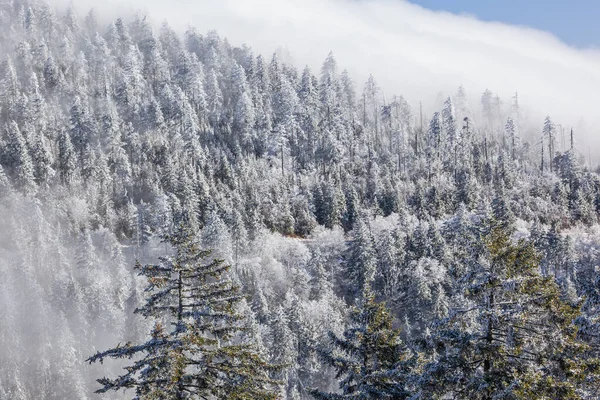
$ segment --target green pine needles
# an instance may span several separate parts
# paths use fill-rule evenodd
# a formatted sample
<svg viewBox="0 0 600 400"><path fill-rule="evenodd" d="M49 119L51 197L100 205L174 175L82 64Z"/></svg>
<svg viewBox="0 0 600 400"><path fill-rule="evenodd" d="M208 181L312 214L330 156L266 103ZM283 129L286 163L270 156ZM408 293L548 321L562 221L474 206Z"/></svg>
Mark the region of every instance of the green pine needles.
<svg viewBox="0 0 600 400"><path fill-rule="evenodd" d="M465 296L470 303L463 309L454 310L449 317L438 322L431 336L425 339L428 345L430 362L423 365L420 376L420 398L434 399L438 398L471 399L586 399L587 388L598 383L599 361L590 355L590 347L578 338L578 330L574 322L580 314L580 306L566 303L553 277L543 277L539 270L539 257L531 243L524 240L513 243L507 229L501 224L494 224L486 239L487 254L485 258L464 277Z"/></svg>
<svg viewBox="0 0 600 400"><path fill-rule="evenodd" d="M101 393L130 388L135 389L135 399L275 399L278 382L270 378L272 373L280 369L262 359L251 343L244 342L241 338L244 330L243 316L236 312L236 305L242 298L237 287L225 276L230 267L222 260L211 257L211 251L201 249L190 231L181 225L176 233L164 238L176 251L174 256L161 257L157 265L135 265L141 275L148 279L145 303L134 312L156 321L148 341L140 345L125 344L89 357L88 362L102 362L106 358L124 358L135 360L125 368L125 374L113 379L103 378L97 381L103 386L96 392Z"/></svg>
<svg viewBox="0 0 600 400"><path fill-rule="evenodd" d="M356 400L363 399L409 399L410 393L407 389L407 379L416 359L402 342L400 338L400 331L392 327L393 317L383 303L377 303L373 294L368 284L358 305L351 310L350 317L350 325L341 338L330 332L331 348L321 351L322 359L336 370L336 376L340 381L340 387L341 393L331 393L315 390L311 394L317 399L323 400L348 399Z"/></svg>

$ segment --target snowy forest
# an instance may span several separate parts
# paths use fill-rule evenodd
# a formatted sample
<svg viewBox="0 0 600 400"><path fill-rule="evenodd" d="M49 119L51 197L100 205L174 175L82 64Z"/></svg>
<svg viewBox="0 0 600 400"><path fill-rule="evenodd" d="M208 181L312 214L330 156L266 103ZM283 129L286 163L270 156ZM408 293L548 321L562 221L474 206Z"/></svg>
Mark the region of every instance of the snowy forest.
<svg viewBox="0 0 600 400"><path fill-rule="evenodd" d="M373 78L357 83L329 53L319 70L296 67L278 53L266 56L198 27L179 32L139 14L104 23L93 12L78 14L72 6L61 11L41 1L0 0L0 400L51 399L593 399L600 398L600 171L577 147L577 132L552 119L532 120L517 96L501 100L492 90L467 94L458 81L456 91L412 105L399 94L391 96Z"/></svg>

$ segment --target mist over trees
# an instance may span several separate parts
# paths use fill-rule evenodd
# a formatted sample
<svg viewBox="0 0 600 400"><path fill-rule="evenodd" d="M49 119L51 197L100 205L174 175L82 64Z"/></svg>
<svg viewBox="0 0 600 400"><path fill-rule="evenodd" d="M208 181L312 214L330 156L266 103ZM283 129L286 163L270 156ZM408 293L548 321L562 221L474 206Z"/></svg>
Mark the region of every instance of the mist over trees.
<svg viewBox="0 0 600 400"><path fill-rule="evenodd" d="M600 285L600 176L577 149L577 134L550 118L530 122L517 96L503 100L489 90L468 95L462 87L436 100L433 113L385 92L373 76L362 86L328 54L320 70L299 69L278 58L255 54L249 46L236 47L214 32L202 33L191 27L182 36L165 24L157 28L142 14L101 24L92 13L79 17L73 8L58 12L44 2L0 2L0 227L0 399L98 399L93 391L148 384L136 395L176 395L187 383L191 399L207 393L218 398L356 399L365 398L553 398L597 398ZM172 292L152 298L148 291L174 287L187 274L188 297L177 306ZM182 385L161 385L135 373L150 369L159 380L175 376ZM153 357L126 359L143 352L160 356L165 368L155 370ZM108 398L133 398L135 390L111 392ZM122 368L142 359L137 369L124 376ZM213 376L199 365L221 369ZM227 358L244 372L228 369ZM196 265L181 255L202 259ZM181 240L181 223L189 234ZM199 271L210 278L197 282Z"/></svg>

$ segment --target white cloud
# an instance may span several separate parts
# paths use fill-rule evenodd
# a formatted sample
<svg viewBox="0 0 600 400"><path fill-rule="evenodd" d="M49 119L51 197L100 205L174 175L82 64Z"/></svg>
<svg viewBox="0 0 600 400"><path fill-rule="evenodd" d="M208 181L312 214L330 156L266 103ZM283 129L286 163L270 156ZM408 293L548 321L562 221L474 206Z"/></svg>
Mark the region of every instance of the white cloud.
<svg viewBox="0 0 600 400"><path fill-rule="evenodd" d="M506 101L518 89L522 102L535 112L537 119L548 113L559 123L577 126L583 118L589 130L600 122L597 109L600 104L600 54L594 50L580 50L567 46L548 33L528 28L480 21L470 16L431 11L401 0L174 0L168 1L128 0L127 8L144 10L153 19L160 22L165 19L174 27L184 29L191 24L201 31L215 29L235 46L246 42L258 52L268 55L279 47L286 47L300 67L306 63L317 70L329 51L333 50L340 66L349 70L360 85L371 72L387 94L403 94L414 104L422 99L425 104L433 102L439 92L454 93L458 84L463 84L475 102L486 87L497 93ZM122 10L123 2L116 0L106 0L93 6L100 12ZM593 136L588 132L588 144Z"/></svg>

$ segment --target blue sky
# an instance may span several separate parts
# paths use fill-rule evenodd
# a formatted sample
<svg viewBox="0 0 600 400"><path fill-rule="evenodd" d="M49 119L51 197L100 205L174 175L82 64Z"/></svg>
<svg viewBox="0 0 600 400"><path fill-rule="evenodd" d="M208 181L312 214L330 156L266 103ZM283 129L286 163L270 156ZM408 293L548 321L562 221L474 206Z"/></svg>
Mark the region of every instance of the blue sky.
<svg viewBox="0 0 600 400"><path fill-rule="evenodd" d="M598 21L600 17L600 0L447 0L410 0L411 2L433 10L443 10L455 13L467 13L472 14L485 21L497 21L511 24L522 25L550 32L569 45L580 47L600 47L600 25Z"/></svg>

